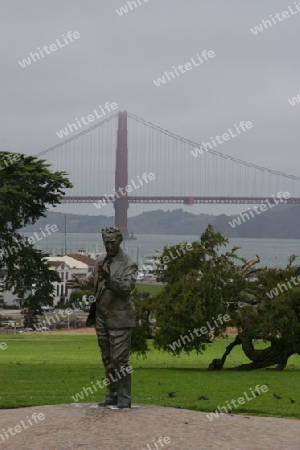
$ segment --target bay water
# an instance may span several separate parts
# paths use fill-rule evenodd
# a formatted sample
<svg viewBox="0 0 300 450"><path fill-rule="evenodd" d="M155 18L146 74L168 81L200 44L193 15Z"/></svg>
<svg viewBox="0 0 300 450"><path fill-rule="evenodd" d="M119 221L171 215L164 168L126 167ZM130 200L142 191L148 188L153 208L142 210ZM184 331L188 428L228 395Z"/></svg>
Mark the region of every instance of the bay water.
<svg viewBox="0 0 300 450"><path fill-rule="evenodd" d="M242 257L248 260L255 258L256 254L261 258L260 266L281 267L285 266L291 254L295 254L299 257L294 264L300 263L300 240L288 239L277 239L231 238L227 247L228 250L235 245L241 249L237 252L238 256ZM88 253L94 252L99 253L105 251L101 235L96 233L68 233L65 235L62 233L53 233L35 242L35 247L52 256L64 254L66 249L67 253L77 253L81 248ZM140 260L148 255L158 255L162 251L164 246L171 246L184 241L191 243L199 240L199 236L179 235L145 235L141 234L135 236L137 240L124 240L122 244L123 249L135 260ZM25 236L35 236L34 233L24 233Z"/></svg>

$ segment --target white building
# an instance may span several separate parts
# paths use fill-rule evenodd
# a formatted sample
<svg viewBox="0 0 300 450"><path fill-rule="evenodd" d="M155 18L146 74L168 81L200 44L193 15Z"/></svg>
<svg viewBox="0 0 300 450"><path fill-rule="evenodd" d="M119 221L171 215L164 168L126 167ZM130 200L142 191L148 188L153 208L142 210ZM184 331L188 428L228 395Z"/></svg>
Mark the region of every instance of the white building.
<svg viewBox="0 0 300 450"><path fill-rule="evenodd" d="M91 253L86 255L84 251L79 250L77 254L69 254L61 256L57 256L45 257L50 269L57 271L61 281L59 283L55 282L54 285L54 305L56 305L60 300L65 299L62 301L66 302L69 298L72 290L68 290L66 286L66 281L72 278L73 273L80 279L85 278L93 269L97 255L96 253ZM11 291L1 291L1 286L6 276L6 270L2 269L0 273L0 291L4 302L8 305L15 305L17 309L19 306L17 295L13 295Z"/></svg>
<svg viewBox="0 0 300 450"><path fill-rule="evenodd" d="M69 290L66 285L66 281L72 278L72 275L76 275L80 279L84 278L94 269L95 259L80 252L76 254L70 254L61 256L57 256L47 257L46 259L48 262L50 269L57 271L61 281L54 283L54 306L60 301L66 302L69 298L72 290ZM97 255L91 255L95 257Z"/></svg>

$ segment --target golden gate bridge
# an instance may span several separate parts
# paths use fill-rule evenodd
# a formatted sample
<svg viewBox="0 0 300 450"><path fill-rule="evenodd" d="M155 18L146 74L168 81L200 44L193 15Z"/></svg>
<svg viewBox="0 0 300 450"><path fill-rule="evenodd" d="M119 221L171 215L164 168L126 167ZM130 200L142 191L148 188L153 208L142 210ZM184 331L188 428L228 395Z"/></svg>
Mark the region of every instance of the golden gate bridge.
<svg viewBox="0 0 300 450"><path fill-rule="evenodd" d="M37 157L44 157L53 169L66 172L74 187L67 191L62 203L94 203L97 210L109 203L113 203L115 211L115 225L120 228L124 236L128 236L127 213L130 203L167 203L191 205L196 204L261 204L275 199L278 192L287 192L291 195L283 203L300 204L299 185L300 177L257 165L222 153L214 149L208 149L196 158L191 152L202 145L166 130L127 111L121 111L106 118L100 122L76 134L37 154Z"/></svg>

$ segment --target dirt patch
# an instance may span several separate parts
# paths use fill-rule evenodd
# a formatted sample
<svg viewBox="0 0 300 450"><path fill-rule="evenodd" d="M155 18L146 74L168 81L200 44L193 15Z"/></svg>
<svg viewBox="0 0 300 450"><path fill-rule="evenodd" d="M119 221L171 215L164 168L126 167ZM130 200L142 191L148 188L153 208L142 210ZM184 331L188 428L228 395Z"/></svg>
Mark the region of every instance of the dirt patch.
<svg viewBox="0 0 300 450"><path fill-rule="evenodd" d="M85 327L87 328L69 329L64 329L46 332L41 332L44 334L67 334L65 335L72 334L95 334L95 328L93 327Z"/></svg>
<svg viewBox="0 0 300 450"><path fill-rule="evenodd" d="M226 334L229 335L236 335L238 332L237 328L233 327L228 327L226 330Z"/></svg>

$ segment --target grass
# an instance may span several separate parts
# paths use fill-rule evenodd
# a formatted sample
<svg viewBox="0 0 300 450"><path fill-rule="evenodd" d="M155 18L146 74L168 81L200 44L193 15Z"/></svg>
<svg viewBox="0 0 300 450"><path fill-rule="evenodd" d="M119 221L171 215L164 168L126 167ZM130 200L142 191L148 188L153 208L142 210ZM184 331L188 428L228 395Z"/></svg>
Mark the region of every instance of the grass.
<svg viewBox="0 0 300 450"><path fill-rule="evenodd" d="M152 295L154 295L158 293L163 289L163 285L153 284L148 284L144 282L142 283L138 283L136 284L137 290L141 293L145 292L149 292Z"/></svg>
<svg viewBox="0 0 300 450"><path fill-rule="evenodd" d="M134 370L132 377L132 396L135 403L178 407L196 410L209 411L246 395L253 400L233 409L233 413L241 413L261 415L300 418L300 392L298 388L299 383L300 359L296 356L291 357L287 368L280 372L268 369L250 372L236 372L229 369L248 360L239 348L235 348L229 358L224 371L209 373L206 369L212 359L221 356L229 341L219 340L208 346L205 353L201 355L194 353L177 357L153 349L150 342L151 349L146 360L135 355L131 356L131 364ZM8 349L0 351L1 364L0 381L0 408L15 408L28 406L67 403L74 402L73 397L84 388L95 386L96 391L84 397L82 402L96 402L104 399L104 390L96 386L96 381L105 377L95 335L84 335L28 334L26 335L0 335L0 342L6 342ZM267 385L269 391L253 399L251 392L256 385ZM176 391L176 396L172 399L167 395L171 391ZM196 400L201 395L207 396L209 400ZM283 398L279 401L273 396L274 392ZM290 402L289 397L294 398L295 404Z"/></svg>

